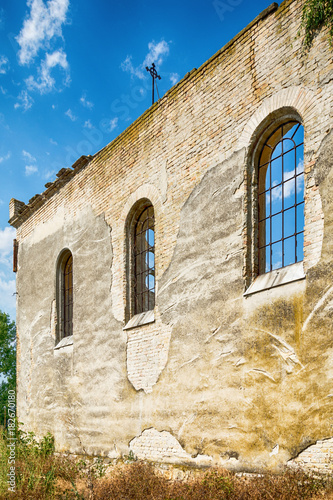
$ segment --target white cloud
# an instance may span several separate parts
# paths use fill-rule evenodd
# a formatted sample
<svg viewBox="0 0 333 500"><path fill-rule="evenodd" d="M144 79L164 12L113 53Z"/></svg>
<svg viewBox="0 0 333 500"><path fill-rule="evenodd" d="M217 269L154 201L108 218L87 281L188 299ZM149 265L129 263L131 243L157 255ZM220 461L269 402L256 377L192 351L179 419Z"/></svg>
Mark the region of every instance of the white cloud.
<svg viewBox="0 0 333 500"><path fill-rule="evenodd" d="M69 117L71 120L72 121L76 121L77 119L77 118L73 113L71 110L72 109L68 109L65 113L65 115Z"/></svg>
<svg viewBox="0 0 333 500"><path fill-rule="evenodd" d="M53 169L49 170L46 170L43 175L43 177L45 180L49 180L54 178L56 174L57 171Z"/></svg>
<svg viewBox="0 0 333 500"><path fill-rule="evenodd" d="M57 146L58 144L56 141L51 138L50 139L50 143L53 145Z"/></svg>
<svg viewBox="0 0 333 500"><path fill-rule="evenodd" d="M81 104L85 107L89 109L92 109L94 105L94 104L86 99L86 94L83 94L81 98L80 99Z"/></svg>
<svg viewBox="0 0 333 500"><path fill-rule="evenodd" d="M134 68L132 61L132 56L127 56L125 60L121 64L121 68L122 70L131 74L131 76L143 79L146 73L146 66L150 66L154 62L157 67L162 65L164 59L169 53L169 44L163 40L159 42L152 41L148 43L148 52L145 57L143 62L138 66Z"/></svg>
<svg viewBox="0 0 333 500"><path fill-rule="evenodd" d="M38 167L35 165L26 165L25 168L25 175L28 176L29 176L38 172Z"/></svg>
<svg viewBox="0 0 333 500"><path fill-rule="evenodd" d="M171 73L170 76L170 80L172 84L173 85L174 85L179 81L179 77L178 73Z"/></svg>
<svg viewBox="0 0 333 500"><path fill-rule="evenodd" d="M93 127L93 126L90 120L88 119L89 120L85 121L84 126L84 128L92 129Z"/></svg>
<svg viewBox="0 0 333 500"><path fill-rule="evenodd" d="M26 80L26 84L29 90L36 90L43 94L49 92L53 90L55 86L55 79L51 75L51 71L54 67L58 66L62 68L65 72L65 78L63 82L65 85L69 85L70 81L69 72L69 67L66 54L62 50L58 50L51 53L47 53L45 60L42 61L40 66L38 70L39 75L36 81L31 74Z"/></svg>
<svg viewBox="0 0 333 500"><path fill-rule="evenodd" d="M295 192L295 182L294 178L295 172L294 170L290 171L284 172L284 184L283 188L284 194L284 198L286 199L290 196L294 196ZM272 202L282 199L282 184L274 188L278 183L278 180L274 180L272 184L274 189L271 190L272 198ZM300 161L296 169L296 174L300 174L303 170L303 160ZM304 188L304 182L297 181L297 193L300 193ZM267 204L270 202L270 196L267 192L266 199Z"/></svg>
<svg viewBox="0 0 333 500"><path fill-rule="evenodd" d="M127 56L125 60L121 63L121 69L126 72L130 72L131 76L135 76L141 79L143 79L145 75L142 69L142 65L135 68L133 65L132 60L132 56Z"/></svg>
<svg viewBox="0 0 333 500"><path fill-rule="evenodd" d="M23 159L29 162L29 164L25 166L25 175L28 176L38 172L38 168L36 165L36 159L33 155L28 152L24 150L22 152Z"/></svg>
<svg viewBox="0 0 333 500"><path fill-rule="evenodd" d="M1 163L9 159L10 159L11 155L11 152L9 152L4 156L0 157L0 163Z"/></svg>
<svg viewBox="0 0 333 500"><path fill-rule="evenodd" d="M6 122L5 116L4 114L0 112L0 126L5 129L8 130L10 130L10 128Z"/></svg>
<svg viewBox="0 0 333 500"><path fill-rule="evenodd" d="M4 204L4 202L1 198L0 201L0 206Z"/></svg>
<svg viewBox="0 0 333 500"><path fill-rule="evenodd" d="M16 39L20 47L18 55L20 64L25 65L30 63L36 56L41 48L48 48L52 38L62 36L62 26L66 21L66 17L69 5L69 0L48 0L46 6L42 0L27 0L27 5L30 9L30 14L24 21L22 29Z"/></svg>
<svg viewBox="0 0 333 500"><path fill-rule="evenodd" d="M155 44L155 41L149 42L148 47L149 51L145 58L144 63L143 61L143 66L149 66L154 62L156 66L160 66L163 62L165 55L166 57L169 53L169 47L168 43L163 40Z"/></svg>
<svg viewBox="0 0 333 500"><path fill-rule="evenodd" d="M0 29L1 31L4 27L5 21L5 12L3 8L0 8Z"/></svg>
<svg viewBox="0 0 333 500"><path fill-rule="evenodd" d="M0 310L7 313L13 318L15 319L15 315L16 295L15 296L16 287L15 280L9 278L8 280L0 278Z"/></svg>
<svg viewBox="0 0 333 500"><path fill-rule="evenodd" d="M14 228L10 227L5 227L4 229L0 229L0 256L4 257L9 255L12 252L13 240L14 239L16 234L16 230Z"/></svg>
<svg viewBox="0 0 333 500"><path fill-rule="evenodd" d="M1 55L0 58L0 74L6 74L9 68L9 62L8 58L3 55Z"/></svg>
<svg viewBox="0 0 333 500"><path fill-rule="evenodd" d="M23 149L22 154L23 158L29 160L31 162L36 162L36 158L28 152L24 150Z"/></svg>
<svg viewBox="0 0 333 500"><path fill-rule="evenodd" d="M118 117L116 117L112 119L109 122L109 126L106 126L106 130L107 132L111 132L117 127L118 123Z"/></svg>
<svg viewBox="0 0 333 500"><path fill-rule="evenodd" d="M30 96L26 90L22 90L17 99L18 99L18 102L14 104L14 108L16 109L23 108L24 111L26 111L31 108L34 101L31 96Z"/></svg>

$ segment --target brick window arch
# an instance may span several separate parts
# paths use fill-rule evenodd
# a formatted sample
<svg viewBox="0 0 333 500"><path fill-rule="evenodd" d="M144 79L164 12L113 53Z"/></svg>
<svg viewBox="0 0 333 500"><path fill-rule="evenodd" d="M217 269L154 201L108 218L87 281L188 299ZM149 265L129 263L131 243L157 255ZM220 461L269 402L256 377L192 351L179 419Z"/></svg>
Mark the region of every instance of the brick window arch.
<svg viewBox="0 0 333 500"><path fill-rule="evenodd" d="M259 155L258 170L258 255L259 275L303 260L304 224L304 130L302 125L299 121L291 119L282 123L271 132L263 145Z"/></svg>

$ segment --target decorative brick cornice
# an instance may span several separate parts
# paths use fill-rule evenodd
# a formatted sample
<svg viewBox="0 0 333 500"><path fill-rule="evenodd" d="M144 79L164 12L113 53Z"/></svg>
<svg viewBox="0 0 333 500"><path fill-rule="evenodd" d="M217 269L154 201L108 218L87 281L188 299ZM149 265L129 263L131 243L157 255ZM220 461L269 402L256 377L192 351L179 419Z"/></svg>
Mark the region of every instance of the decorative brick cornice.
<svg viewBox="0 0 333 500"><path fill-rule="evenodd" d="M9 224L16 228L17 228L26 220L49 199L61 189L66 184L72 179L74 175L89 163L92 157L90 156L81 156L73 165L71 168L62 168L56 175L57 179L53 182L49 182L45 184L46 190L41 194L36 194L30 199L28 204L15 199L10 199L10 215Z"/></svg>

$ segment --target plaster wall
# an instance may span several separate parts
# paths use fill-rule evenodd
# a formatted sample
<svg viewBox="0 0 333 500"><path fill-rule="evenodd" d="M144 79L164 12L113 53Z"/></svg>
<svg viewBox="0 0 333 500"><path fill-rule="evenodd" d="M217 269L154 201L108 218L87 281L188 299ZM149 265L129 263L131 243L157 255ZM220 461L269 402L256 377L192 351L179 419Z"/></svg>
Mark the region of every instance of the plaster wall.
<svg viewBox="0 0 333 500"><path fill-rule="evenodd" d="M197 464L217 463L238 469L273 468L287 462L312 443L333 436L332 392L333 366L332 312L333 308L332 264L332 177L333 139L331 135L333 63L325 32L320 33L309 53L303 54L298 33L302 2L287 0L278 8L274 4L199 69L191 72L114 141L99 152L81 168L59 174L59 182L12 216L19 244L17 281L18 301L18 416L26 428L40 435L52 431L58 450L117 458L131 449L142 458ZM254 281L251 197L253 156L260 133L283 110L297 112L305 127L305 227L304 278L271 289L243 296ZM151 199L155 212L156 305L153 322L126 330L126 219L133 204L142 198ZM68 345L56 346L56 261L64 247L73 253L74 299L73 337Z"/></svg>

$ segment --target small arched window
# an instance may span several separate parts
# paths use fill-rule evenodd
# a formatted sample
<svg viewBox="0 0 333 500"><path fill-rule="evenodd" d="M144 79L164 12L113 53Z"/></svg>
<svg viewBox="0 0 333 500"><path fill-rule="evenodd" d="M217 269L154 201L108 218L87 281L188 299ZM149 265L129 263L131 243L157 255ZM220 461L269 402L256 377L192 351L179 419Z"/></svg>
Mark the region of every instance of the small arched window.
<svg viewBox="0 0 333 500"><path fill-rule="evenodd" d="M65 337L71 336L73 333L73 306L74 302L73 297L73 260L72 253L66 248L61 254L58 261L57 274L57 335L58 341Z"/></svg>
<svg viewBox="0 0 333 500"><path fill-rule="evenodd" d="M67 259L64 266L63 277L63 308L64 312L63 323L63 335L64 337L72 335L73 331L73 264L72 254L70 254Z"/></svg>
<svg viewBox="0 0 333 500"><path fill-rule="evenodd" d="M155 303L155 243L154 220L154 209L151 204L138 211L134 227L133 242L133 283L132 288L133 298L134 314L139 314L154 309Z"/></svg>
<svg viewBox="0 0 333 500"><path fill-rule="evenodd" d="M303 260L304 223L304 129L300 122L294 120L290 120L275 128L265 142L259 155L258 176L258 196L259 205L258 209L259 269L260 274L268 272Z"/></svg>

